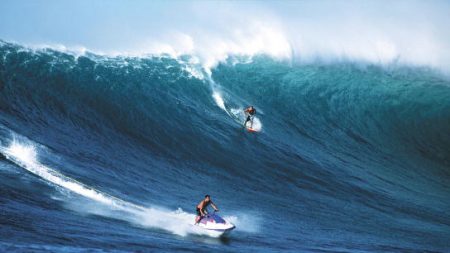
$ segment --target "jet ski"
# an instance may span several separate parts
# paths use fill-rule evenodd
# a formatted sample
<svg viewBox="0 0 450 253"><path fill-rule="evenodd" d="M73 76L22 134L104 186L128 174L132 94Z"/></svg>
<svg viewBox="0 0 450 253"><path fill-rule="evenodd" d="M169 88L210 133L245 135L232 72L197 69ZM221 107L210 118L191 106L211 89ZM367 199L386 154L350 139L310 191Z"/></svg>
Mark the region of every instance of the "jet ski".
<svg viewBox="0 0 450 253"><path fill-rule="evenodd" d="M209 214L209 213L202 217L199 223L195 224L195 225L204 229L208 231L208 233L212 236L221 236L228 233L236 227L232 223L228 222L214 212L215 213Z"/></svg>

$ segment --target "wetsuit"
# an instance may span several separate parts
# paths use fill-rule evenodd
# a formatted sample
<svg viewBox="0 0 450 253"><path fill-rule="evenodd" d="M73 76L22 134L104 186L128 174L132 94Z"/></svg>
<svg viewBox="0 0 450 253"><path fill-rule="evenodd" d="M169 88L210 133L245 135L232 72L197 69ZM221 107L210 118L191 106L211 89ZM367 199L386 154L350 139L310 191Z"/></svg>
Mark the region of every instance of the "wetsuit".
<svg viewBox="0 0 450 253"><path fill-rule="evenodd" d="M245 126L247 122L250 121L252 122L250 123L254 123L252 121L252 116L256 114L256 109L254 108L250 109L252 108L249 108L244 111L245 112L247 113L247 118L244 124Z"/></svg>

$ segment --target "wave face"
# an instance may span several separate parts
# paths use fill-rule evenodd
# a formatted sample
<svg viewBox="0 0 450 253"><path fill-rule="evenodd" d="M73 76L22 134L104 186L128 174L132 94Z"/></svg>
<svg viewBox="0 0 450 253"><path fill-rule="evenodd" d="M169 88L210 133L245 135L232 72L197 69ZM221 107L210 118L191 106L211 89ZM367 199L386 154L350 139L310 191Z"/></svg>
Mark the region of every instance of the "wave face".
<svg viewBox="0 0 450 253"><path fill-rule="evenodd" d="M359 252L449 251L450 221L450 103L450 81L431 69L395 65L382 67L348 62L296 64L277 61L262 55L244 61L231 57L208 72L190 63L189 55L175 59L167 56L131 57L104 57L88 53L78 56L50 49L34 50L3 42L0 46L0 136L2 159L0 163L1 249L11 251L33 250L78 252L85 250L135 251L142 250L169 251L202 250L274 252L284 251ZM222 214L238 226L229 238L213 239L189 225L194 216L194 207L206 193L212 195ZM247 133L242 127L242 109L250 103L257 107L258 133Z"/></svg>

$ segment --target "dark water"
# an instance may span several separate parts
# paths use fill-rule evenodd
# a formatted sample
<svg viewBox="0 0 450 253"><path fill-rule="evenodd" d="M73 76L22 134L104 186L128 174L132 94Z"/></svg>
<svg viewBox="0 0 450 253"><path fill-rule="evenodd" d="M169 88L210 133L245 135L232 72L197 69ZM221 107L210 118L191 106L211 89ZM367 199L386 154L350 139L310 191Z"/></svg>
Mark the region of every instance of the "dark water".
<svg viewBox="0 0 450 253"><path fill-rule="evenodd" d="M33 50L9 43L0 43L0 138L2 155L0 162L0 252L184 252L188 251L253 252L450 252L450 80L431 69L402 66L383 67L342 62L334 64L303 64L280 62L261 55L249 63L223 63L212 70L211 78L195 78L186 63L189 58L175 60L165 56L144 58L104 57L88 54L79 56L51 50ZM222 216L236 224L237 228L227 237L217 238L205 235L191 226L195 206L205 194L211 194ZM260 133L249 134L239 125L236 114L248 104L257 106Z"/></svg>

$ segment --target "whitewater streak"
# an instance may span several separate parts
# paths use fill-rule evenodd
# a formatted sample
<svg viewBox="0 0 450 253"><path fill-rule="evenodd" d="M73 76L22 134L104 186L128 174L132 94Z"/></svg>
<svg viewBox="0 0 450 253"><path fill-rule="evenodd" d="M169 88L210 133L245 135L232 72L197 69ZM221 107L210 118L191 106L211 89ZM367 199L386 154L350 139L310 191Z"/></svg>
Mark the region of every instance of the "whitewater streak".
<svg viewBox="0 0 450 253"><path fill-rule="evenodd" d="M88 208L83 208L83 211L113 218L127 221L137 226L159 228L181 236L185 236L189 234L204 235L214 237L218 235L209 233L205 230L192 225L196 215L184 212L181 208L175 211L164 210L163 208L144 207L120 199L95 189L66 176L51 168L40 163L37 158L37 147L30 143L22 143L15 140L8 146L4 147L0 147L0 152L10 161L46 181L89 199L95 201L98 205L93 208L89 208L90 204L86 204ZM225 217L234 223L238 222L237 216Z"/></svg>

